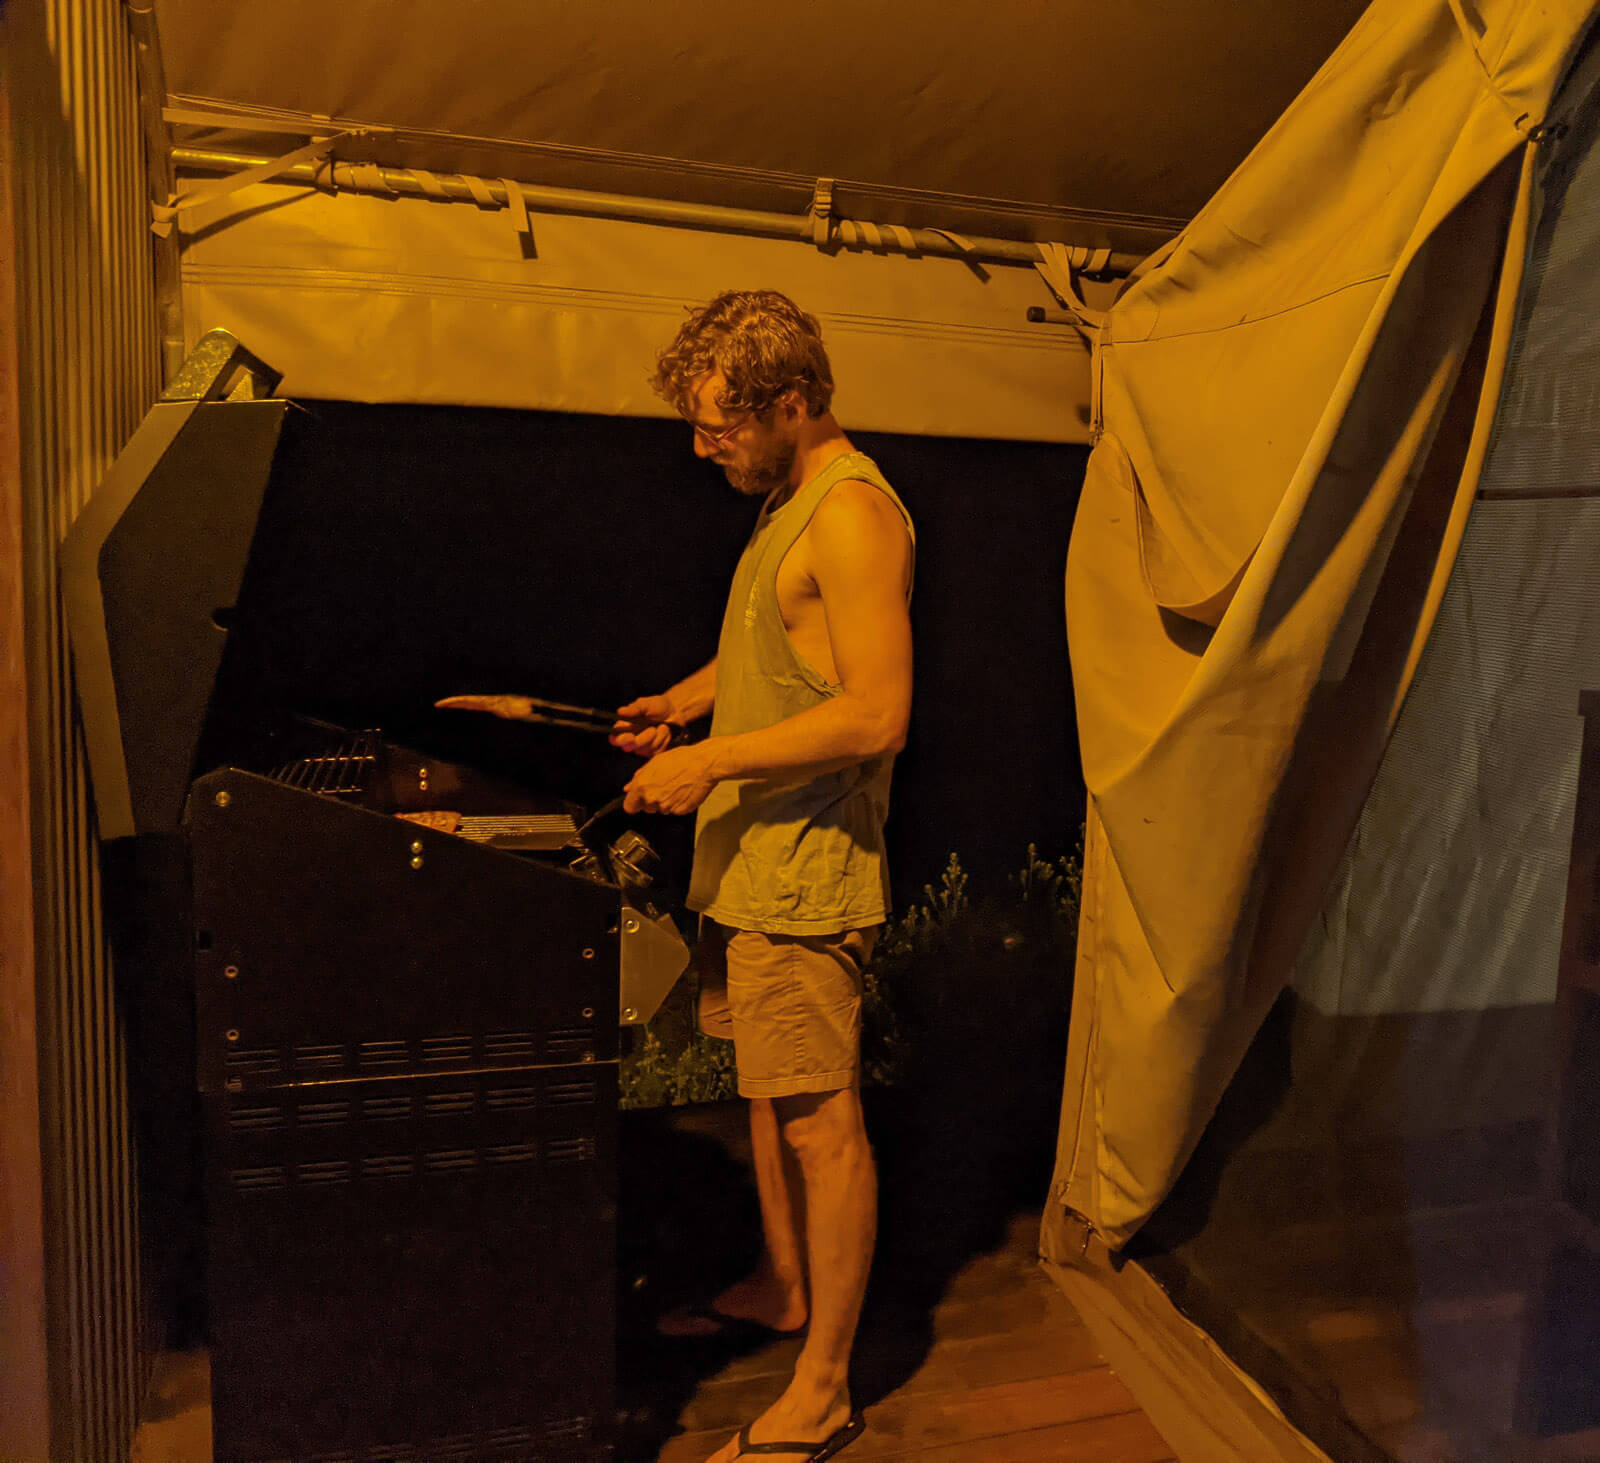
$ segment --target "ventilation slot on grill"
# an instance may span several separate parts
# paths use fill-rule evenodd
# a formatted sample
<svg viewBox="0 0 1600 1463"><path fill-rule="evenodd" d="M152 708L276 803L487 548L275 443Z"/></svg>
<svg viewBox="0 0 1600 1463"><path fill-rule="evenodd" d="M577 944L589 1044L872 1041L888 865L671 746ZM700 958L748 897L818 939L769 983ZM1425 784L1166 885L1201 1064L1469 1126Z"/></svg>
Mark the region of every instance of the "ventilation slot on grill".
<svg viewBox="0 0 1600 1463"><path fill-rule="evenodd" d="M477 1154L471 1149L434 1150L424 1155L424 1161L428 1171L441 1172L468 1170L477 1164Z"/></svg>
<svg viewBox="0 0 1600 1463"><path fill-rule="evenodd" d="M452 1062L470 1060L472 1053L472 1039L468 1035L425 1037L420 1043L424 1062Z"/></svg>
<svg viewBox="0 0 1600 1463"><path fill-rule="evenodd" d="M281 1054L276 1048L241 1048L233 1047L226 1052L225 1065L229 1071L247 1072L280 1071L283 1065Z"/></svg>
<svg viewBox="0 0 1600 1463"><path fill-rule="evenodd" d="M530 1162L537 1158L537 1145L532 1141L519 1143L487 1146L482 1150L485 1161L500 1164Z"/></svg>
<svg viewBox="0 0 1600 1463"><path fill-rule="evenodd" d="M513 1427L488 1430L481 1435L481 1441L484 1446L492 1448L506 1448L531 1445L535 1439L533 1432L523 1427Z"/></svg>
<svg viewBox="0 0 1600 1463"><path fill-rule="evenodd" d="M424 1100L425 1113L429 1118L469 1112L473 1110L475 1103L475 1096L471 1091L464 1092L444 1092L427 1095Z"/></svg>
<svg viewBox="0 0 1600 1463"><path fill-rule="evenodd" d="M546 1051L549 1056L578 1055L593 1049L594 1031L588 1028L553 1028L546 1033Z"/></svg>
<svg viewBox="0 0 1600 1463"><path fill-rule="evenodd" d="M535 1033L524 1031L488 1033L484 1038L484 1055L489 1060L518 1056L532 1056L536 1048Z"/></svg>
<svg viewBox="0 0 1600 1463"><path fill-rule="evenodd" d="M591 1105L595 1102L597 1094L594 1082L589 1080L546 1084L545 1092L545 1103L551 1106Z"/></svg>
<svg viewBox="0 0 1600 1463"><path fill-rule="evenodd" d="M553 1141L546 1145L547 1160L551 1163L571 1163L587 1161L594 1158L596 1150L593 1140L585 1137Z"/></svg>
<svg viewBox="0 0 1600 1463"><path fill-rule="evenodd" d="M552 1439L582 1439L588 1437L591 1426L591 1420L585 1416L572 1419L547 1423L544 1428L545 1437Z"/></svg>
<svg viewBox="0 0 1600 1463"><path fill-rule="evenodd" d="M293 1066L298 1071L322 1071L341 1067L346 1064L344 1048L338 1044L308 1044L295 1046L293 1050Z"/></svg>
<svg viewBox="0 0 1600 1463"><path fill-rule="evenodd" d="M485 1106L491 1110L523 1110L536 1108L541 1104L537 1088L523 1087L522 1088L490 1089L485 1092Z"/></svg>
<svg viewBox="0 0 1600 1463"><path fill-rule="evenodd" d="M363 1041L358 1048L357 1062L359 1067L367 1069L404 1065L409 1060L409 1045L405 1040Z"/></svg>
<svg viewBox="0 0 1600 1463"><path fill-rule="evenodd" d="M409 1095L385 1098L365 1098L362 1103L362 1113L367 1120L376 1121L404 1120L410 1116L413 1101Z"/></svg>
<svg viewBox="0 0 1600 1463"><path fill-rule="evenodd" d="M285 1169L280 1166L236 1170L232 1177L233 1187L238 1190L267 1190L284 1188L286 1182Z"/></svg>
<svg viewBox="0 0 1600 1463"><path fill-rule="evenodd" d="M336 1125L347 1121L349 1116L348 1103L344 1101L328 1101L301 1103L297 1110L297 1125L302 1128Z"/></svg>
<svg viewBox="0 0 1600 1463"><path fill-rule="evenodd" d="M270 1131L284 1127L284 1116L282 1110L276 1107L238 1107L229 1111L228 1122L231 1129L245 1131Z"/></svg>
<svg viewBox="0 0 1600 1463"><path fill-rule="evenodd" d="M415 1172L415 1160L409 1155L366 1156L361 1163L362 1176L376 1178L409 1177Z"/></svg>
<svg viewBox="0 0 1600 1463"><path fill-rule="evenodd" d="M332 1185L349 1181L349 1165L344 1159L299 1164L296 1169L296 1180L302 1186L312 1187Z"/></svg>

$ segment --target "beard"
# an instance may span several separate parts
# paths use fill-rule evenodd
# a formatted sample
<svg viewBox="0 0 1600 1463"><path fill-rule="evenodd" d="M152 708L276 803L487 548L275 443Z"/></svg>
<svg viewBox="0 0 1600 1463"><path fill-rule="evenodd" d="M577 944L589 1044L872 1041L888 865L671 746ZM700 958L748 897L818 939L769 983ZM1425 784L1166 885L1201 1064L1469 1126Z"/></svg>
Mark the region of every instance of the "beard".
<svg viewBox="0 0 1600 1463"><path fill-rule="evenodd" d="M724 466L725 477L734 489L744 495L765 495L787 482L797 454L797 443L776 441L754 455L743 465L728 464Z"/></svg>

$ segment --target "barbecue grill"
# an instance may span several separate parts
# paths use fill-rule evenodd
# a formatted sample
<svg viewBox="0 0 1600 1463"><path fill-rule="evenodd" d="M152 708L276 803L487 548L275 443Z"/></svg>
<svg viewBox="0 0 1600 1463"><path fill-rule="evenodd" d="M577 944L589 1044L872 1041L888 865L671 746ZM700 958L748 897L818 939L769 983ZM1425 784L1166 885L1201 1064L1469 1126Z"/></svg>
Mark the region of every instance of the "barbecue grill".
<svg viewBox="0 0 1600 1463"><path fill-rule="evenodd" d="M218 739L214 689L287 402L271 399L277 377L220 331L204 340L85 509L63 549L63 580L100 828L159 912L141 911L142 924L176 932L151 944L184 965L186 980L148 983L190 992L193 1011L166 1015L174 1030L192 1020L192 1091L197 1094L205 1215L205 1319L211 1353L214 1455L222 1463L470 1459L594 1460L609 1456L613 1414L618 1026L649 1018L687 961L686 946L650 890L648 845L631 830L604 844L579 807L395 744L378 731L286 721L260 760L208 757Z"/></svg>

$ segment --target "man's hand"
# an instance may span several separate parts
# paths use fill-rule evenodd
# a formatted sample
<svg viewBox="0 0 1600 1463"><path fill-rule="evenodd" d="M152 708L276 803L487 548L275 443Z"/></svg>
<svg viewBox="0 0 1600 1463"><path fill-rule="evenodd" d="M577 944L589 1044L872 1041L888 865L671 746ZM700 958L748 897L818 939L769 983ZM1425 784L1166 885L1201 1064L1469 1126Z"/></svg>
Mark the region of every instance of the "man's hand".
<svg viewBox="0 0 1600 1463"><path fill-rule="evenodd" d="M681 725L674 716L675 707L666 695L640 697L618 708L617 719L609 738L613 745L641 757L652 758L668 747L676 725Z"/></svg>
<svg viewBox="0 0 1600 1463"><path fill-rule="evenodd" d="M485 712L508 720L529 720L533 709L530 697L510 694L466 694L445 697L433 703L437 709L456 709Z"/></svg>
<svg viewBox="0 0 1600 1463"><path fill-rule="evenodd" d="M715 757L712 742L703 742L660 752L653 756L635 775L625 790L625 811L630 812L656 812L682 815L694 812L711 792L718 780L712 770Z"/></svg>

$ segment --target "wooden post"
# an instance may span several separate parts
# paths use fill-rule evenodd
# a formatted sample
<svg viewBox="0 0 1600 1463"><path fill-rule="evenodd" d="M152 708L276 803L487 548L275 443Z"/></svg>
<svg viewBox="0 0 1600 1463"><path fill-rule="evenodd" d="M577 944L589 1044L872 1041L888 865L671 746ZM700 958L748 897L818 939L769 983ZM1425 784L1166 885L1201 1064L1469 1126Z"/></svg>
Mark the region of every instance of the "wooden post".
<svg viewBox="0 0 1600 1463"><path fill-rule="evenodd" d="M10 64L0 66L0 1275L0 1434L0 1459L43 1460L50 1454L43 1225L44 1194L41 1150L33 918L33 869L29 799L30 785L23 587L23 501L16 285L17 229ZM0 50L8 50L8 21L0 18Z"/></svg>

